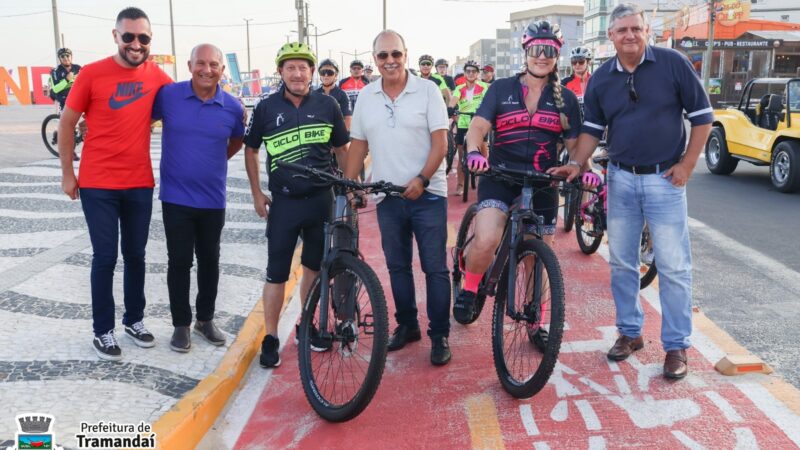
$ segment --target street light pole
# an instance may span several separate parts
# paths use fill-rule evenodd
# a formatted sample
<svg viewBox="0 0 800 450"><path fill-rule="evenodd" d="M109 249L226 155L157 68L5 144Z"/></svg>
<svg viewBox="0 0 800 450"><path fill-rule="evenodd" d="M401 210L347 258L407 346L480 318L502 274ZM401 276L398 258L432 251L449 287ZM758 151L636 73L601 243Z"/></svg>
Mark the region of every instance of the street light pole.
<svg viewBox="0 0 800 450"><path fill-rule="evenodd" d="M54 29L54 36L56 55L58 50L61 46L59 38L60 34L59 29L58 15L57 0L52 0L52 10Z"/></svg>
<svg viewBox="0 0 800 450"><path fill-rule="evenodd" d="M171 49L174 60L173 65L173 80L177 82L177 57L175 47L175 39L174 28L173 15L172 0L169 0L170 20L171 44Z"/></svg>
<svg viewBox="0 0 800 450"><path fill-rule="evenodd" d="M383 30L386 30L387 28L387 17L386 4L386 0L383 0Z"/></svg>
<svg viewBox="0 0 800 450"><path fill-rule="evenodd" d="M254 19L243 19L246 23L246 34L247 40L246 38L247 46L247 62L248 72L251 72L250 50L250 45L249 26L249 22L253 20Z"/></svg>
<svg viewBox="0 0 800 450"><path fill-rule="evenodd" d="M702 67L703 84L707 94L709 90L711 67L713 56L714 44L715 12L714 0L709 0L708 6L709 12L708 18L709 22L706 54L704 63Z"/></svg>

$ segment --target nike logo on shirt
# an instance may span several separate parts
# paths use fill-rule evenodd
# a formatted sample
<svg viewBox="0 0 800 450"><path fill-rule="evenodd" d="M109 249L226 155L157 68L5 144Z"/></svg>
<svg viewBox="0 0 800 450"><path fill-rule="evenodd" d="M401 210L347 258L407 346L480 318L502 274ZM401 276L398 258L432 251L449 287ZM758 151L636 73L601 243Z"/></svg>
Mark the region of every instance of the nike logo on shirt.
<svg viewBox="0 0 800 450"><path fill-rule="evenodd" d="M132 103L148 94L150 91L142 92L143 82L119 82L116 91L109 99L109 107L114 110L120 109Z"/></svg>

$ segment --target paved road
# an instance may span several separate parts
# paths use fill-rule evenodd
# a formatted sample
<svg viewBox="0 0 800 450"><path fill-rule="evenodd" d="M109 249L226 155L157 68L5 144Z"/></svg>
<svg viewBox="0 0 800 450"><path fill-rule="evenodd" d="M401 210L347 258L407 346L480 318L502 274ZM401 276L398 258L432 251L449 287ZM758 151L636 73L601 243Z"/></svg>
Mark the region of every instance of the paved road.
<svg viewBox="0 0 800 450"><path fill-rule="evenodd" d="M30 106L11 105L7 106L0 106L0 168L12 167L52 157L45 147L41 137L41 124L46 116L55 112L54 106Z"/></svg>
<svg viewBox="0 0 800 450"><path fill-rule="evenodd" d="M758 167L742 162L731 176L710 175L701 159L689 184L689 213L692 221L694 268L694 301L710 318L747 348L765 360L796 387L800 387L800 349L796 344L800 338L800 262L800 237L797 226L800 221L800 193L784 194L772 189L767 167Z"/></svg>

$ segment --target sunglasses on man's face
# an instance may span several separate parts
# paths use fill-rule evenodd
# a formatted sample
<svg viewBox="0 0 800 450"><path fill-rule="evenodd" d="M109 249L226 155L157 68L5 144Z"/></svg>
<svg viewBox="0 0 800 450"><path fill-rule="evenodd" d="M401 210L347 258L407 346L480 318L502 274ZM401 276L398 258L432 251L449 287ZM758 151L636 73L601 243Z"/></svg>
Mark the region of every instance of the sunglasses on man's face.
<svg viewBox="0 0 800 450"><path fill-rule="evenodd" d="M535 44L530 46L526 49L526 53L528 57L538 58L543 53L545 58L554 58L558 56L559 51L557 47L551 45L543 44Z"/></svg>
<svg viewBox="0 0 800 450"><path fill-rule="evenodd" d="M336 75L336 72L334 70L330 69L323 69L319 71L319 72L321 76L332 76Z"/></svg>
<svg viewBox="0 0 800 450"><path fill-rule="evenodd" d="M430 62L424 61L426 62L421 62L419 65L423 67L428 67L432 66L432 63Z"/></svg>
<svg viewBox="0 0 800 450"><path fill-rule="evenodd" d="M478 72L478 70L474 69L467 69L463 72L465 72L465 74L477 74Z"/></svg>
<svg viewBox="0 0 800 450"><path fill-rule="evenodd" d="M133 42L137 38L141 45L146 45L150 44L152 37L146 34L136 34L128 32L120 34L121 39L124 43L129 44Z"/></svg>
<svg viewBox="0 0 800 450"><path fill-rule="evenodd" d="M381 60L385 60L390 56L395 59L399 59L403 57L404 53L403 52L398 50L396 50L389 52L383 51L379 52L375 55L377 59Z"/></svg>

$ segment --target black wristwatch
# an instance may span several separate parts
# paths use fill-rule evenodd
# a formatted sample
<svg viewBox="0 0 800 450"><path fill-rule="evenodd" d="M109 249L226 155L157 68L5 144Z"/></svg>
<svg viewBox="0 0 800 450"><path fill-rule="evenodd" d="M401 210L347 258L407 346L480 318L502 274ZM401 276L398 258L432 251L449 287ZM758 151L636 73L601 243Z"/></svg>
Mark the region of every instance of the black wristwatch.
<svg viewBox="0 0 800 450"><path fill-rule="evenodd" d="M416 177L420 179L422 181L424 189L425 188L427 188L429 186L430 182L430 180L426 177L420 173Z"/></svg>

